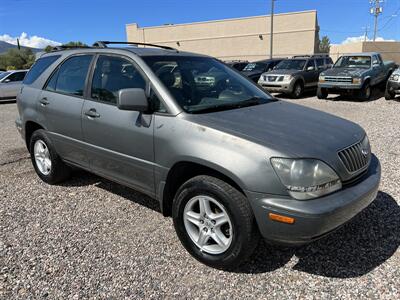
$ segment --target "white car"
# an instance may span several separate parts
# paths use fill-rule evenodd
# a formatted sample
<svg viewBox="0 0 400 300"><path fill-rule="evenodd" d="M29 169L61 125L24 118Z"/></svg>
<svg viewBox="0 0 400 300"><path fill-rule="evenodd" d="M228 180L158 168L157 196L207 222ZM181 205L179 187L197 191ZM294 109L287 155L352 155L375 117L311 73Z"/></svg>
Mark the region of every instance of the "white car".
<svg viewBox="0 0 400 300"><path fill-rule="evenodd" d="M5 101L12 100L16 99L16 96L20 89L22 85L22 82L28 70L13 70L11 71L7 71L0 74L0 101Z"/></svg>

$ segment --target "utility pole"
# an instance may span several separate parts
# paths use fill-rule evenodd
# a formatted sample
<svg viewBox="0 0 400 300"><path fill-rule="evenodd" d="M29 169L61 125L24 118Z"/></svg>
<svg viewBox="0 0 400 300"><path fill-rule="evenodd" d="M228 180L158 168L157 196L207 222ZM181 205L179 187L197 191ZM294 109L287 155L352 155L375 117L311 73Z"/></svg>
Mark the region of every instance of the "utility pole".
<svg viewBox="0 0 400 300"><path fill-rule="evenodd" d="M368 25L364 27L361 28L364 29L365 29L364 40L365 43L368 39L368 34L369 26Z"/></svg>
<svg viewBox="0 0 400 300"><path fill-rule="evenodd" d="M271 7L270 24L270 59L274 58L273 57L273 27L274 9L274 2L277 0L271 0Z"/></svg>
<svg viewBox="0 0 400 300"><path fill-rule="evenodd" d="M376 39L377 33L378 19L379 15L383 12L383 7L380 6L380 4L384 1L382 0L370 0L370 3L374 5L373 6L372 8L371 6L370 13L374 15L375 20L374 23L374 34L373 41L377 40Z"/></svg>

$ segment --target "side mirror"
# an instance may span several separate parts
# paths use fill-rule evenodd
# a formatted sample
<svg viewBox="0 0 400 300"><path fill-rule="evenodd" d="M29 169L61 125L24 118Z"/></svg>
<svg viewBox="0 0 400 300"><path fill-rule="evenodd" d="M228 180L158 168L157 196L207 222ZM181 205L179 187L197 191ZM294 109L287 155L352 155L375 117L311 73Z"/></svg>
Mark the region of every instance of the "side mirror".
<svg viewBox="0 0 400 300"><path fill-rule="evenodd" d="M2 82L4 83L8 83L12 81L10 79L6 79Z"/></svg>
<svg viewBox="0 0 400 300"><path fill-rule="evenodd" d="M148 101L144 90L140 88L129 88L127 89L123 89L118 92L118 97L117 106L120 110L124 110L144 112L148 111L149 107Z"/></svg>
<svg viewBox="0 0 400 300"><path fill-rule="evenodd" d="M376 68L380 66L381 65L377 62L374 62L373 64L373 68Z"/></svg>
<svg viewBox="0 0 400 300"><path fill-rule="evenodd" d="M314 71L315 69L316 68L312 66L308 66L310 67L307 67L307 71Z"/></svg>

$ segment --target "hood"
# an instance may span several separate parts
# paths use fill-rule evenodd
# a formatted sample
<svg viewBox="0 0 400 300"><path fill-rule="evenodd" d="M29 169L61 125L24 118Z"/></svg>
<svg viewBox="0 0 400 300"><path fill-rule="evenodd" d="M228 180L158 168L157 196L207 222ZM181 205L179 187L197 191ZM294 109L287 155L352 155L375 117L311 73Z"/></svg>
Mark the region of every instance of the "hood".
<svg viewBox="0 0 400 300"><path fill-rule="evenodd" d="M242 71L241 73L246 76L248 77L259 76L262 74L262 71L255 70L253 71Z"/></svg>
<svg viewBox="0 0 400 300"><path fill-rule="evenodd" d="M281 69L279 70L272 70L263 74L267 75L294 75L303 71L299 70L293 69Z"/></svg>
<svg viewBox="0 0 400 300"><path fill-rule="evenodd" d="M282 101L277 101L261 105L206 114L190 115L192 121L204 126L213 128L248 140L267 147L290 157L315 158L326 162L337 169L342 169L336 152L361 140L365 134L364 130L358 125L347 120L319 111L302 106Z"/></svg>
<svg viewBox="0 0 400 300"><path fill-rule="evenodd" d="M355 76L359 77L363 75L365 72L369 71L369 69L359 68L331 68L321 73L322 76L337 76L350 77Z"/></svg>

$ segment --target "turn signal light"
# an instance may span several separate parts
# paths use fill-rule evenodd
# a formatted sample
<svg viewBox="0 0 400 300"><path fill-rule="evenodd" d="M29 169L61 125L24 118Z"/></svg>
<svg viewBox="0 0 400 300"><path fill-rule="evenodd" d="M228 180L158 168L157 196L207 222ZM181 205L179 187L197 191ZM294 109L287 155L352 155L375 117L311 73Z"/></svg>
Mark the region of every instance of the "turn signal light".
<svg viewBox="0 0 400 300"><path fill-rule="evenodd" d="M272 213L269 213L269 218L274 221L281 222L281 223L294 224L295 220L294 218L281 215Z"/></svg>

